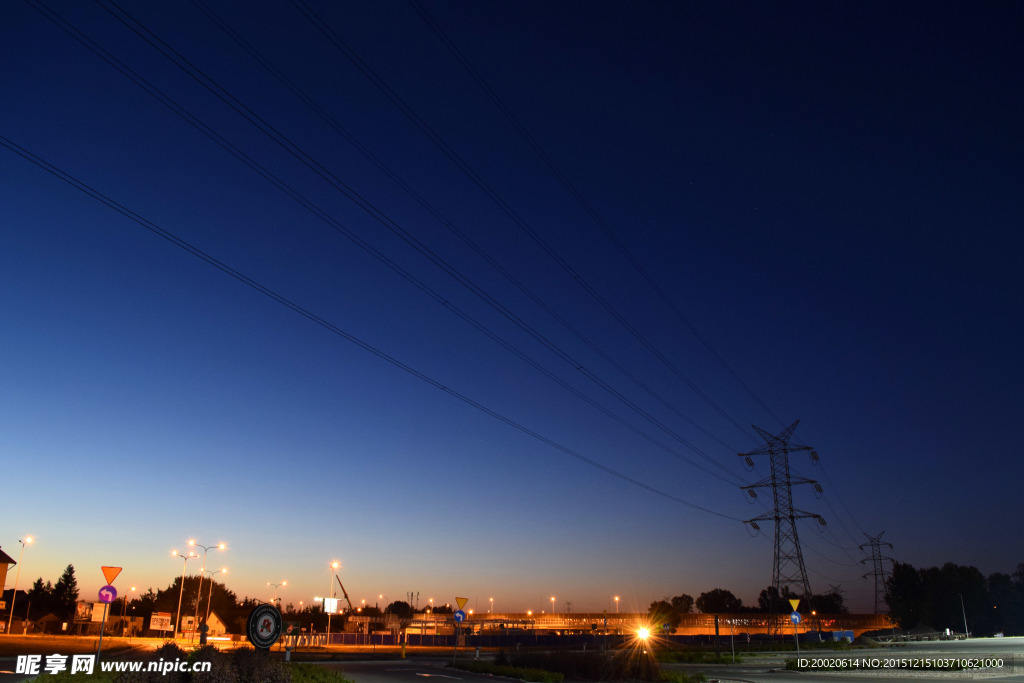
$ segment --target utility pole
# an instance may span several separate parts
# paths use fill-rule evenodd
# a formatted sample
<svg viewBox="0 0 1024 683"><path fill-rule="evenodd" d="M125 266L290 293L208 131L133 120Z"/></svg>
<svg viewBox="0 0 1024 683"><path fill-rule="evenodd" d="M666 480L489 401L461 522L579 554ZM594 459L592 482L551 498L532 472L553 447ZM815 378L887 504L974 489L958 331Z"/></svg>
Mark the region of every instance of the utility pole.
<svg viewBox="0 0 1024 683"><path fill-rule="evenodd" d="M873 572L865 573L861 578L866 578L873 575L875 588L874 610L877 615L879 611L879 598L887 595L886 580L892 573L884 570L883 560L893 561L893 558L881 555L881 546L887 546L892 549L892 544L880 540L885 531L873 537L863 533L868 538L868 542L859 546L862 551L867 547L871 547L871 557L862 559L860 563L872 562Z"/></svg>
<svg viewBox="0 0 1024 683"><path fill-rule="evenodd" d="M772 493L773 509L760 516L744 521L756 530L760 529L758 522L771 520L775 525L774 551L772 585L780 597L785 589L810 603L811 591L796 526L796 520L802 518L815 518L823 527L826 521L820 515L793 508L792 486L798 484L811 484L819 494L823 488L815 481L791 474L788 455L793 452L810 451L811 462L817 462L818 454L809 446L792 441L792 434L798 424L799 419L777 435L773 435L753 425L752 426L765 441L764 445L750 452L737 454L745 459L747 465L753 467L754 463L752 456L768 455L770 463L770 476L758 482L741 488L756 498L758 488L770 488Z"/></svg>

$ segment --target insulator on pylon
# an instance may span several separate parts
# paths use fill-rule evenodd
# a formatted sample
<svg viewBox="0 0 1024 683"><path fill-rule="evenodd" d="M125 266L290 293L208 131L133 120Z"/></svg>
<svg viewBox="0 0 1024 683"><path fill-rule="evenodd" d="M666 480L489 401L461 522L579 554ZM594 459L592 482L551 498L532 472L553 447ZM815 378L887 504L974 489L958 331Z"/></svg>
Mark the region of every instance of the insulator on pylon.
<svg viewBox="0 0 1024 683"><path fill-rule="evenodd" d="M745 461L747 465L751 468L754 468L754 462L750 456L745 456Z"/></svg>
<svg viewBox="0 0 1024 683"><path fill-rule="evenodd" d="M756 530L760 530L760 529L759 525L755 522L750 522L751 527Z"/></svg>
<svg viewBox="0 0 1024 683"><path fill-rule="evenodd" d="M824 492L820 484L816 482L814 484L814 488L816 492L820 493Z"/></svg>
<svg viewBox="0 0 1024 683"><path fill-rule="evenodd" d="M757 494L755 490L751 489L747 489L748 495L752 498L756 498Z"/></svg>
<svg viewBox="0 0 1024 683"><path fill-rule="evenodd" d="M810 453L810 457L813 463L818 463L820 459L819 456L815 450L811 450Z"/></svg>
<svg viewBox="0 0 1024 683"><path fill-rule="evenodd" d="M826 526L826 521L824 518L819 516L817 519L819 523L822 527Z"/></svg>

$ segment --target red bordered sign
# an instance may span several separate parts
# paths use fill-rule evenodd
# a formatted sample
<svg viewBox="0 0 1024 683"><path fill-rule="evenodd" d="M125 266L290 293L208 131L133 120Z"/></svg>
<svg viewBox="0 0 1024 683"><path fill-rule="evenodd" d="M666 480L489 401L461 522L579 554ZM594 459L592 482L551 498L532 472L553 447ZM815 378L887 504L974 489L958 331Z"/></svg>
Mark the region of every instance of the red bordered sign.
<svg viewBox="0 0 1024 683"><path fill-rule="evenodd" d="M271 605L261 605L252 610L248 618L247 625L247 638L254 647L260 649L269 649L280 637L283 625L283 618L277 608Z"/></svg>

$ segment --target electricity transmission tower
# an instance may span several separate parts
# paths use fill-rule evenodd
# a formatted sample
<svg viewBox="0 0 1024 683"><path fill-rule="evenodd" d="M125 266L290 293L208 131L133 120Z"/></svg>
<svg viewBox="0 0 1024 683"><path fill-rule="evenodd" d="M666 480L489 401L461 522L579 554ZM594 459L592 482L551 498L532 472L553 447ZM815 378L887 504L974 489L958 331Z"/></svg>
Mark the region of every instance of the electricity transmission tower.
<svg viewBox="0 0 1024 683"><path fill-rule="evenodd" d="M772 586L780 596L784 589L809 601L811 592L797 531L796 520L802 518L814 518L824 527L825 521L820 515L795 509L792 498L792 486L796 484L811 484L819 494L823 490L816 481L790 474L789 457L790 452L809 451L812 461L818 461L818 454L809 446L794 442L791 438L799 419L776 436L752 425L766 443L754 451L739 454L751 468L754 464L752 456L769 454L770 464L770 477L743 488L753 497L757 496L755 488L771 488L773 500L773 509L745 522L756 530L760 529L758 522L772 520L775 524L774 553Z"/></svg>
<svg viewBox="0 0 1024 683"><path fill-rule="evenodd" d="M881 546L893 547L891 543L880 541L885 532L884 531L873 537L863 533L868 538L868 542L859 546L862 551L867 547L871 547L871 557L862 559L861 564L871 561L873 566L873 571L863 575L862 579L874 575L875 597L874 605L875 613L879 612L879 598L884 596L887 592L886 585L886 579L892 573L886 571L883 564L883 560L894 561L893 558L881 555Z"/></svg>

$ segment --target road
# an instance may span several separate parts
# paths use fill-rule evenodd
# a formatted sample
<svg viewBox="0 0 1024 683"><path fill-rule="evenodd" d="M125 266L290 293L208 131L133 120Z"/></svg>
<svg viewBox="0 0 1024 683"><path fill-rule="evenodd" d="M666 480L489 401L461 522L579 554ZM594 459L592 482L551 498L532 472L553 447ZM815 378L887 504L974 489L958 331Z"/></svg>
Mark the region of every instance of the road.
<svg viewBox="0 0 1024 683"><path fill-rule="evenodd" d="M702 671L713 680L730 681L788 683L820 680L838 683L853 681L905 680L926 683L962 680L1009 681L1024 682L1024 638L981 638L962 641L948 641L909 643L875 648L833 652L803 650L800 656L805 659L842 659L848 665L845 669L838 664L834 670L797 672L784 671L784 660L798 657L795 651L764 658L748 658L744 663L733 666L693 665L663 665L663 670L681 669L689 671ZM963 658L978 659L1002 659L1003 667L972 671L940 671L924 669L914 670L885 668L886 664L896 659L915 659L930 663L938 660ZM873 670L850 667L854 661L877 665Z"/></svg>
<svg viewBox="0 0 1024 683"><path fill-rule="evenodd" d="M446 683L450 681L460 681L464 683L495 683L496 677L447 668L448 660L443 658L417 659L413 658L402 661L376 661L325 663L324 667L342 673L345 677L358 683Z"/></svg>
<svg viewBox="0 0 1024 683"><path fill-rule="evenodd" d="M713 680L726 681L789 683L867 681L905 680L924 683L975 680L1024 683L1024 638L992 638L959 641L922 642L836 652L802 650L801 656L807 659L814 658L877 660L883 665L887 659L905 659L994 658L1003 660L1003 667L967 672L960 671L896 670L881 668L873 670L793 672L784 670L785 659L797 657L795 652L741 658L737 665L663 665L663 670L702 671ZM496 678L448 668L446 657L418 657L413 655L405 660L346 661L322 663L325 668L340 672L356 683L431 683L428 679L438 679L432 683L458 682L465 683L495 683ZM13 670L14 657L1 657L0 662L0 683L23 681L26 677L4 672Z"/></svg>

